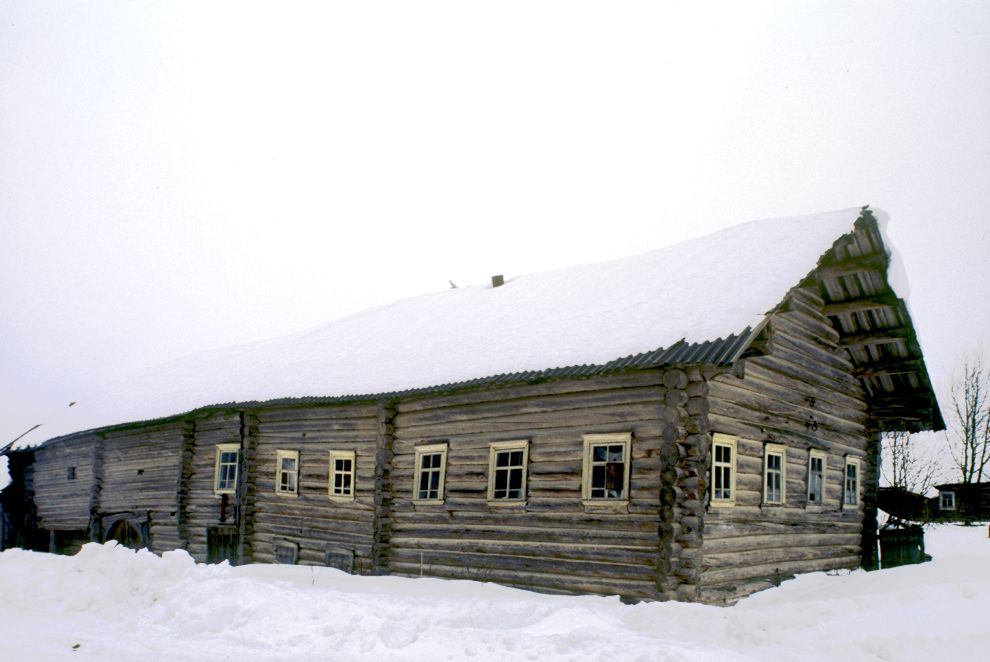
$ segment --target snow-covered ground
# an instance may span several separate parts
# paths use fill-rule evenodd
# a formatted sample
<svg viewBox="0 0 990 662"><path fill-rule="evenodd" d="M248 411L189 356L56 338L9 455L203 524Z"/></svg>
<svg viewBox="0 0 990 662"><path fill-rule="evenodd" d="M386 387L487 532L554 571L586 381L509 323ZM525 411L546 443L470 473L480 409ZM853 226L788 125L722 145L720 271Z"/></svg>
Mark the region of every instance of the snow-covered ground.
<svg viewBox="0 0 990 662"><path fill-rule="evenodd" d="M0 554L0 660L524 660L571 659L594 660L937 660L978 659L986 649L986 616L990 611L990 543L986 527L942 526L930 529L926 540L932 563L874 572L813 573L750 597L731 608L675 603L620 604L618 598L546 596L479 582L351 576L325 568L261 565L238 567L196 564L182 551L157 556L112 545L88 545L74 558L11 549Z"/></svg>

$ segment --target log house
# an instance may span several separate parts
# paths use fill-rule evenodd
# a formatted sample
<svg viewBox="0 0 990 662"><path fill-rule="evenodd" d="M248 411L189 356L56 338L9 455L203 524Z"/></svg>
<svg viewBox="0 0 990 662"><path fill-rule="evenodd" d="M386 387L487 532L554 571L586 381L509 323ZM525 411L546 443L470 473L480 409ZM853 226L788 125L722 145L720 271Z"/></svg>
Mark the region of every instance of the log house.
<svg viewBox="0 0 990 662"><path fill-rule="evenodd" d="M200 562L327 564L348 572L485 580L546 592L617 594L629 599L674 599L726 604L802 572L875 565L879 435L886 430L940 430L944 426L907 308L888 283L889 256L874 214L864 207L855 222L757 324L720 339L682 342L608 362L476 378L472 381L367 395L295 398L210 405L163 419L127 423L66 435L34 448L8 450L14 483L3 492L4 543L71 553L86 541L110 539L159 552L182 547Z"/></svg>

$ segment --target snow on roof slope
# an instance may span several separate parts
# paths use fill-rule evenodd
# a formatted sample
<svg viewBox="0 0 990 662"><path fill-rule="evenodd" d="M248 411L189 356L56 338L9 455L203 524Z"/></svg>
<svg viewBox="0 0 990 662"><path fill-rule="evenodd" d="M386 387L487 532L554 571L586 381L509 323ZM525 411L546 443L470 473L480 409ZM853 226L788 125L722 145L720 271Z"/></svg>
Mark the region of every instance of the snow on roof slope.
<svg viewBox="0 0 990 662"><path fill-rule="evenodd" d="M48 422L34 434L33 443L74 431L179 414L205 405L292 397L370 394L440 385L500 374L608 361L672 345L682 339L692 343L714 340L753 327L812 269L837 238L851 231L861 211L857 208L816 215L753 222L731 227L710 235L624 259L511 278L502 287L478 286L450 289L395 302L337 320L307 332L268 341L197 354L156 368L145 370L91 398L82 398L66 420Z"/></svg>

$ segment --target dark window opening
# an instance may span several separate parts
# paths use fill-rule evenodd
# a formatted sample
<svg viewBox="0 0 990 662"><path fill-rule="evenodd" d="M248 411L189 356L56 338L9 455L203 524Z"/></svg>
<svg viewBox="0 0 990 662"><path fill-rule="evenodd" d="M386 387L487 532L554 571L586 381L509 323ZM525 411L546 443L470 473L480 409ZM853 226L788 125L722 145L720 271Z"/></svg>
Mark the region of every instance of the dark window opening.
<svg viewBox="0 0 990 662"><path fill-rule="evenodd" d="M604 444L592 446L592 470L590 490L590 496L594 499L620 499L625 497L625 446L621 444Z"/></svg>
<svg viewBox="0 0 990 662"><path fill-rule="evenodd" d="M439 489L441 470L442 453L436 453L422 454L420 462L420 468L419 483L417 493L417 498L427 500L440 498Z"/></svg>

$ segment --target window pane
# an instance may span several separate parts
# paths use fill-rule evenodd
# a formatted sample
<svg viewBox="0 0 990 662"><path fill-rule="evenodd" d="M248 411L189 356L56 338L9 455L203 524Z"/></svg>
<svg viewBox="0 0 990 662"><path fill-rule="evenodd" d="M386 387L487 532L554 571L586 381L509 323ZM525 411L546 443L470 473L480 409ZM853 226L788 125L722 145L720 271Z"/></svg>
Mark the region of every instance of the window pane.
<svg viewBox="0 0 990 662"><path fill-rule="evenodd" d="M593 446L593 461L598 462L604 462L607 457L607 446Z"/></svg>
<svg viewBox="0 0 990 662"><path fill-rule="evenodd" d="M613 462L622 462L624 453L624 447L620 445L616 445L608 447L608 461Z"/></svg>
<svg viewBox="0 0 990 662"><path fill-rule="evenodd" d="M603 489L605 488L606 481L605 477L606 473L606 467L603 465L599 465L592 468L592 473L591 484L592 488Z"/></svg>
<svg viewBox="0 0 990 662"><path fill-rule="evenodd" d="M507 471L503 469L504 470L497 470L494 477L494 498L504 498L507 484Z"/></svg>
<svg viewBox="0 0 990 662"><path fill-rule="evenodd" d="M520 490L522 485L522 469L514 468L509 471L509 486L510 490Z"/></svg>
<svg viewBox="0 0 990 662"><path fill-rule="evenodd" d="M605 476L607 496L611 498L621 498L622 496L624 477L624 463L611 463L606 466L606 476Z"/></svg>

